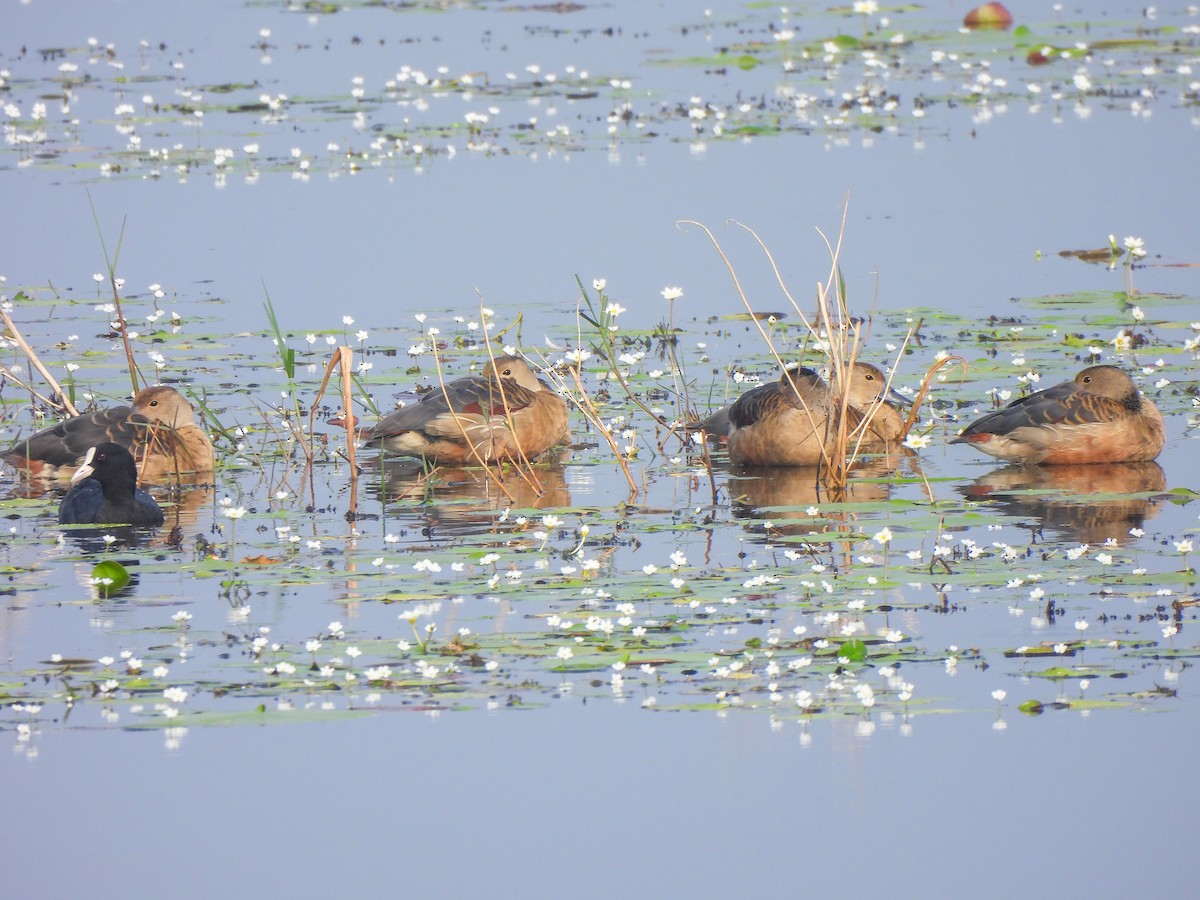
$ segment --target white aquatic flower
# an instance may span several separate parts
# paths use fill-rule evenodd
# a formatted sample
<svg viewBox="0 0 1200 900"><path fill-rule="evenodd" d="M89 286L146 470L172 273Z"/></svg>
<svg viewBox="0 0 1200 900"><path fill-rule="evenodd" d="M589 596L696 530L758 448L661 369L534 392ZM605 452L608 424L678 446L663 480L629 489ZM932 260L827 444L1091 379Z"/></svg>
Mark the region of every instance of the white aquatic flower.
<svg viewBox="0 0 1200 900"><path fill-rule="evenodd" d="M1144 248L1144 241L1141 237L1128 236L1124 238L1123 244L1132 258L1140 258L1146 256L1147 252Z"/></svg>

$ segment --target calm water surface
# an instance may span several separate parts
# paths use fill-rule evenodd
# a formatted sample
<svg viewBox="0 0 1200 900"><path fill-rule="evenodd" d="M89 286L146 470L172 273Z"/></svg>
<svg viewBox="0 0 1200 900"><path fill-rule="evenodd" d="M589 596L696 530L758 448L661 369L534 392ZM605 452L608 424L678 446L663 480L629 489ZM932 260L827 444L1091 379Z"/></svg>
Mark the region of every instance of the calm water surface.
<svg viewBox="0 0 1200 900"><path fill-rule="evenodd" d="M938 350L981 356L959 324L994 316L1062 315L1013 299L1120 289L1122 274L1056 256L1137 234L1151 253L1135 276L1163 342L1125 365L1166 357L1158 400L1171 410L1165 486L1197 489L1186 389L1196 387L1195 356L1178 351L1196 308L1196 109L1197 15L1181 4L1160 5L1153 21L1135 4L1110 3L1091 21L1107 35L1170 25L1180 43L1157 64L1152 99L1130 89L1147 60L1117 50L1086 65L1091 79L1118 83L1111 96L1072 94L1075 61L1032 70L1016 52L988 60L994 98L965 101L953 59L932 75L931 51L961 51L961 2L894 16L911 35L950 34L897 66L898 115L879 129L837 121L841 97L874 73L857 64L784 76L775 56L751 70L681 62L797 28L797 40L863 32L858 18L800 4L788 16L740 4L614 3L567 14L452 3L444 14L357 7L313 17L273 4L207 3L182 16L164 3L32 3L9 6L0 46L6 94L31 129L34 103L47 103L44 146L5 145L0 170L10 213L0 274L45 302L12 313L39 349L73 336L76 352L97 395L124 391L93 276L106 268L91 204L111 253L124 222L117 272L144 305L153 282L214 349L177 351L163 373L207 385L216 412L250 426L282 385L262 308L266 292L302 356L307 403L326 357L299 335L370 330L371 386L382 406L414 381L402 349L420 339L419 312L452 331L454 314L476 319L481 300L505 323L522 311L527 345L566 344L575 327L576 279L605 278L630 330L649 328L665 316L664 286L684 287L676 311L695 367L705 340L713 370L762 352L758 337L737 323L721 338L705 319L742 310L723 263L691 219L710 225L730 252L749 296L761 310L785 307L763 255L730 218L757 229L799 297L827 278L830 259L816 228L834 237L850 197L842 266L856 310L940 310L948 318L902 373L909 385ZM526 708L423 709L408 697L353 701L370 715L293 724L137 730L143 719L126 708L112 721L91 701L0 721L13 753L0 755L0 839L8 850L11 897L166 890L190 897L232 890L307 896L362 888L438 896L485 890L503 896L722 896L754 890L1121 896L1190 896L1199 868L1179 845L1200 810L1188 749L1200 731L1190 657L1142 658L1127 681L1099 680L1086 691L1178 689L1174 698L1024 717L1013 702L1084 697L1075 680L1049 687L999 650L1073 638L1081 617L1096 637L1161 639L1155 607L1195 592L1106 596L1094 579L1073 582L1064 611L1047 622L1036 605L965 585L949 597L965 611L935 615L938 591L917 577L884 589L900 610L886 617L937 656L953 645L968 653L955 670L912 662L919 698L947 714L904 715L886 702L869 715L803 719L747 710L653 712L643 702L697 700L698 693L631 674L626 695L614 698L605 672L555 676L532 662ZM197 685L243 664L236 644L221 658L221 634L262 627L292 646L338 619L363 641L396 641L396 607L372 598L410 580L411 560L482 532L448 507L385 509L365 487L363 534L349 534L345 467L333 460L318 470L315 511L267 500L281 485L300 493L300 476L231 451L216 492L192 497L187 532L215 537L221 496L253 508L237 538L245 554L280 552L273 528L281 520L325 546L304 558L358 569L359 576L252 582L252 618L239 621L216 582L173 572L191 558L147 551L133 600L79 603L91 563L57 546L49 516L16 519L8 559L19 572L0 621L6 672L33 671L53 654L91 659L172 646L171 613L191 611ZM615 549L613 567L628 573L682 551L695 567L745 569L777 560L760 527L719 504L717 530L670 530L671 514L711 505L706 479L658 458L645 465L644 542ZM548 607L533 593L446 607L440 628L515 633L539 629L547 612L576 613L573 594ZM597 450L580 450L558 475L569 528L625 499L623 483ZM963 528L974 539L1064 550L1095 539L1044 510L1022 508ZM1147 533L1117 554L1164 576L1182 568L1170 545L1196 533L1196 506L1158 503L1139 521ZM789 98L798 89L828 106L778 133L728 139L711 131L719 109L735 120L744 101ZM953 423L942 423L920 461L940 499L998 467L943 443ZM385 84L407 68L435 74L439 66L498 88L388 96ZM286 116L207 108L203 119L153 105L250 103L284 94ZM694 639L704 655L767 636L748 619ZM1065 47L1081 34L1046 4L1017 14ZM1107 306L1061 321L1105 344L1115 331ZM243 712L260 702L307 716L328 698L229 699L223 709ZM609 137L606 115L627 98L645 126ZM68 113L54 95L64 60L81 67ZM486 150L470 149L465 113L487 114ZM1078 368L1067 352L1042 354L1048 382ZM905 529L905 514L883 511L864 525ZM888 487L881 497L922 499L920 484ZM1194 647L1189 611L1175 646ZM961 393L984 409L984 387L971 383ZM930 552L930 540L911 534L896 543ZM1015 364L995 384L1010 387L1025 368ZM345 159L350 147L367 155L356 173ZM929 100L925 118L911 116L915 96ZM699 132L686 110L709 110ZM786 629L812 617L781 612Z"/></svg>

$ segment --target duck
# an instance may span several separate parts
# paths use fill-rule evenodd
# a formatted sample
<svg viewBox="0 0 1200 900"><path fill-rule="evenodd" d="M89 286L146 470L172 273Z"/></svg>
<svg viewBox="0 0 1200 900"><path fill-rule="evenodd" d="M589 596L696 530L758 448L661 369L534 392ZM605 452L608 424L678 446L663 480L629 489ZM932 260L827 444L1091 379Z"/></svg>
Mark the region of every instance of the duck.
<svg viewBox="0 0 1200 900"><path fill-rule="evenodd" d="M507 355L493 358L478 374L453 380L424 394L418 402L395 411L362 433L361 440L366 446L379 446L385 455L415 457L431 464L458 466L488 464L534 459L553 447L570 439L567 404L520 357Z"/></svg>
<svg viewBox="0 0 1200 900"><path fill-rule="evenodd" d="M161 482L182 474L195 479L211 475L214 470L213 446L207 434L197 425L194 411L189 401L174 387L159 385L145 388L136 394L130 406L119 406L95 411L67 419L36 433L0 454L0 458L31 476L52 477L73 473L87 449L108 442L115 443L132 452L141 463L141 481L149 483Z"/></svg>
<svg viewBox="0 0 1200 900"><path fill-rule="evenodd" d="M963 443L988 455L1021 465L1056 465L1151 462L1161 453L1165 443L1165 425L1160 410L1138 390L1128 372L1115 365L1098 365L1083 369L1072 379L1014 401L1002 409L983 415L951 440L951 444Z"/></svg>
<svg viewBox="0 0 1200 900"><path fill-rule="evenodd" d="M137 487L137 468L133 455L124 446L111 442L103 442L89 449L71 479L71 488L59 505L58 518L60 524L86 524L160 526L164 521L163 511L149 494Z"/></svg>
<svg viewBox="0 0 1200 900"><path fill-rule="evenodd" d="M800 368L785 372L779 381L757 387L738 398L729 408L728 452L731 463L752 466L815 466L824 461L835 436L842 406L841 393L836 386L831 387L811 368ZM847 424L850 444L870 447L889 444L900 439L905 431L904 417L887 400L908 401L888 389L886 376L877 366L858 361L851 367L846 393Z"/></svg>

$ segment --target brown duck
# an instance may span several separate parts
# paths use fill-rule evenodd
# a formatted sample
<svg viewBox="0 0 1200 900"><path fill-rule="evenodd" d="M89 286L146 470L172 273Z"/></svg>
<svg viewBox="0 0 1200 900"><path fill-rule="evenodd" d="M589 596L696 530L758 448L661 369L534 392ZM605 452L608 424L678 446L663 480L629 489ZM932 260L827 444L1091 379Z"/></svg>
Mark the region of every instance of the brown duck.
<svg viewBox="0 0 1200 900"><path fill-rule="evenodd" d="M134 397L132 405L99 410L64 420L31 436L0 455L9 464L34 476L51 476L73 472L91 447L110 442L126 448L137 459L143 483L169 480L178 474L192 480L213 474L214 464L213 447L207 435L196 423L193 408L182 394L167 385L144 388Z"/></svg>
<svg viewBox="0 0 1200 900"><path fill-rule="evenodd" d="M395 411L361 435L365 444L380 446L387 455L417 457L432 463L456 466L490 464L510 460L532 460L554 446L570 439L567 404L519 357L501 355L488 363L478 375L464 377L433 388L416 403Z"/></svg>
<svg viewBox="0 0 1200 900"><path fill-rule="evenodd" d="M836 434L842 407L841 392L827 384L810 368L787 371L778 382L759 386L744 394L729 407L729 430L728 449L730 461L740 465L775 466L810 466L822 463ZM862 446L876 446L897 440L904 432L904 418L884 399L891 395L900 402L907 402L888 390L886 375L874 365L860 362L851 367L846 394L847 424L851 447L860 442Z"/></svg>
<svg viewBox="0 0 1200 900"><path fill-rule="evenodd" d="M1164 419L1155 405L1142 395L1128 374L1117 366L1101 365L1084 369L1075 378L1017 400L1004 408L981 417L950 442L967 444L988 455L1013 462L1045 465L1135 462L1155 460L1165 444Z"/></svg>

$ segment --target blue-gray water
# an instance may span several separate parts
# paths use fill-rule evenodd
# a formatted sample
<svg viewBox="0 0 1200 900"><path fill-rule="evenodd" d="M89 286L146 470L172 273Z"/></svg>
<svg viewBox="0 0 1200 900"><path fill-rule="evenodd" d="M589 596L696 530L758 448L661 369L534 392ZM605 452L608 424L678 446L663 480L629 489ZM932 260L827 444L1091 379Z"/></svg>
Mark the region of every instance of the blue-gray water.
<svg viewBox="0 0 1200 900"><path fill-rule="evenodd" d="M30 312L46 342L102 329L92 274L105 270L91 199L110 253L125 222L117 269L136 296L157 282L200 334L265 333L264 294L269 293L286 331L332 330L416 327L414 314L475 316L481 298L504 322L523 310L528 341L571 333L578 287L602 276L636 328L664 317L663 287L684 287L676 315L688 321L742 310L726 270L692 219L710 226L727 247L756 306L784 306L764 258L730 218L755 228L775 254L787 283L806 300L830 266L818 228L833 239L850 197L842 267L857 308L934 308L971 316L1030 314L1011 299L1119 288L1121 274L1056 256L1137 234L1152 253L1135 277L1142 291L1195 296L1196 222L1194 87L1196 14L1175 3L1148 21L1137 4L1111 3L1090 15L1117 36L1174 23L1182 46L1145 79L1158 93L1141 101L1127 90L1134 53L1087 63L1092 79L1122 78L1117 97L1074 96L1075 61L1030 70L1018 55L990 61L1014 92L979 107L957 89L966 76L896 78L903 112L893 133L837 124L739 140L688 139L687 118L656 113L698 97L732 111L744 97L775 97L789 81L770 63L748 72L666 64L740 39L768 41L779 14L746 5L618 2L568 14L453 3L444 14L357 7L314 17L259 3L34 2L7 7L0 51L9 104L47 103L55 152L40 158L8 143L0 160L8 220L0 267L8 288L44 286L87 303ZM797 894L845 892L1190 896L1197 871L1183 844L1199 808L1188 750L1199 724L1187 659L1145 664L1142 679L1181 693L1144 709L1061 710L1026 718L1011 703L1038 689L1009 671L924 672L918 687L946 704L948 714L774 721L767 713L664 712L567 693L536 709L428 713L412 710L318 723L140 732L103 727L93 708L51 711L28 732L6 717L0 819L11 897L170 891L185 897L233 891L300 896L367 890L436 896L490 891L501 896L722 896L759 890ZM45 591L8 595L0 633L5 659L21 667L57 654L114 656L132 636L169 623L171 579L160 571L142 579L147 603L79 605L79 572L48 562ZM381 100L354 117L354 77L374 96L404 67L526 76L532 64L566 79L569 67L633 81L633 103L660 136L606 135L606 99L428 96L429 112ZM253 596L254 620L292 643L332 620L350 620L349 590L320 583ZM919 637L933 649L964 640L993 648L1030 641L1028 619L969 595L970 618L920 616ZM253 84L235 96L290 95L290 118L268 123L255 113L208 112L198 128L176 113L142 116L144 94L176 104L180 87L224 103L214 84ZM458 128L418 169L409 156L351 173L342 152L399 129L405 115ZM116 174L98 170L127 147L114 127L122 102L138 108L141 143L205 157L186 174L130 156ZM566 475L574 504L608 507L624 498L618 478L580 466ZM1163 461L1170 487L1195 487L1193 431L1176 415ZM39 55L45 47L74 48L64 57L94 74L65 115L49 97L62 57ZM228 618L212 583L180 578L178 603L218 632ZM974 479L993 466L940 443L923 453L926 472ZM800 34L860 33L857 17L793 6ZM498 106L494 154L467 150L463 115ZM1163 543L1195 532L1195 505L1164 508L1147 528ZM952 33L967 3L910 12L913 32ZM1013 5L1019 20L1069 44L1081 31L1056 31L1054 10ZM1070 639L1073 620L1108 608L1086 589L1047 637ZM272 480L242 468L220 487L263 502ZM657 473L651 493L663 508L687 509L696 497ZM395 627L392 609L365 603L354 626L368 633ZM851 65L830 81L830 109L865 76ZM914 125L912 99L957 93ZM245 417L253 387L217 396L221 405ZM1174 381L1195 384L1195 359L1169 359ZM121 71L77 48L113 42ZM246 338L234 345L273 366L270 343ZM1031 108L1025 81L1066 96ZM741 535L730 524L716 551L732 558ZM540 137L526 143L511 126L532 116ZM223 178L211 155L224 146L236 151ZM253 176L243 148L254 143L265 160ZM1009 689L1001 719L989 694L1000 683ZM696 562L704 549L694 534L681 545ZM827 85L806 75L800 89L823 95ZM302 173L291 162L290 147L312 162ZM397 359L396 390L413 382ZM198 511L204 526L220 518L209 504ZM571 139L543 136L561 121ZM1196 319L1186 303L1168 317Z"/></svg>

